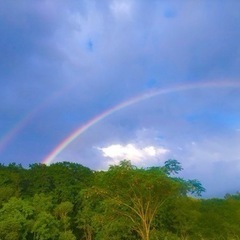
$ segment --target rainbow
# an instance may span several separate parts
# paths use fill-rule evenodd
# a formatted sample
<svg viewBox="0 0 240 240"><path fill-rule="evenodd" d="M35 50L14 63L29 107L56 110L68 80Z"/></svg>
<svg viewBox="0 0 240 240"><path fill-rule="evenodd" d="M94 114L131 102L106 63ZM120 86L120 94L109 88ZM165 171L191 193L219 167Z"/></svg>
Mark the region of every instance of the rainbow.
<svg viewBox="0 0 240 240"><path fill-rule="evenodd" d="M45 99L21 120L10 130L0 139L0 153L4 151L7 146L18 134L21 131L29 124L33 121L35 117L39 114L45 109L53 102L57 100L60 97L65 94L74 87L75 84L70 84L72 85L65 86L55 92L47 98Z"/></svg>
<svg viewBox="0 0 240 240"><path fill-rule="evenodd" d="M165 94L190 90L207 88L240 87L240 83L233 81L213 81L209 82L205 82L181 85L160 89L156 89L136 96L118 104L96 116L84 124L79 127L74 131L57 146L41 163L48 165L52 163L56 157L58 155L72 142L83 133L91 127L112 114L124 108L144 100L157 96Z"/></svg>

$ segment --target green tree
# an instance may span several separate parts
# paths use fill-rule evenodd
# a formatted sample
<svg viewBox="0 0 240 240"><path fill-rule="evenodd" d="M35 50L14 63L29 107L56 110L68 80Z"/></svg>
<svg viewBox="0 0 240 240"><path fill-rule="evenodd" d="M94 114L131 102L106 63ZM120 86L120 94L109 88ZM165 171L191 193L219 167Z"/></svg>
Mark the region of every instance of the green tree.
<svg viewBox="0 0 240 240"><path fill-rule="evenodd" d="M53 211L54 207L53 199L52 198L51 194L50 194L38 193L40 194L35 194L33 198L30 198L32 202L32 204L34 208L35 215L36 215L42 212L47 212L51 213Z"/></svg>
<svg viewBox="0 0 240 240"><path fill-rule="evenodd" d="M196 228L200 214L199 207L200 209L200 200L198 199L192 198L185 196L179 196L179 197L172 199L166 203L164 207L161 211L159 216L159 220L157 223L162 225L166 232L170 232L181 238L182 240L195 238Z"/></svg>
<svg viewBox="0 0 240 240"><path fill-rule="evenodd" d="M17 165L16 163L12 163L7 166L1 165L0 166L0 206L5 202L9 200L12 197L20 197L21 193L22 193L23 181L23 176L26 171L21 165Z"/></svg>
<svg viewBox="0 0 240 240"><path fill-rule="evenodd" d="M32 227L32 232L34 235L34 240L52 240L57 239L60 233L59 224L59 223L55 217L51 214L43 211L44 212L39 213L35 219L34 223Z"/></svg>
<svg viewBox="0 0 240 240"><path fill-rule="evenodd" d="M48 167L47 165L39 163L41 164L31 164L26 175L26 183L27 187L25 191L25 195L28 196L33 196L36 194L44 193L47 194L53 191L54 187L54 185L53 178L49 172Z"/></svg>
<svg viewBox="0 0 240 240"><path fill-rule="evenodd" d="M55 199L58 203L66 201L70 201L70 202L74 203L78 200L76 198L81 190L87 186L91 183L92 172L89 168L85 167L80 164L73 163L67 162L59 162L61 163L56 163L49 166L48 168L48 172L52 179L54 187L52 191L53 195Z"/></svg>
<svg viewBox="0 0 240 240"><path fill-rule="evenodd" d="M62 232L59 234L63 237L60 238L68 237L64 239L70 239L68 238L75 239L75 237L72 232L69 228L70 228L70 219L69 215L72 211L73 209L73 205L71 202L67 201L61 203L56 206L54 211L56 216L59 218L61 225L61 230L63 227L63 232Z"/></svg>
<svg viewBox="0 0 240 240"><path fill-rule="evenodd" d="M177 174L184 169L182 167L181 165L177 160L173 159L168 159L170 160L165 161L164 166L163 165L162 169L167 175L176 174Z"/></svg>
<svg viewBox="0 0 240 240"><path fill-rule="evenodd" d="M239 224L240 220L240 201L230 197L226 199L219 199L215 198L211 199L206 199L202 200L201 205L200 211L201 215L198 222L198 231L202 237L210 239L238 239L240 236Z"/></svg>
<svg viewBox="0 0 240 240"><path fill-rule="evenodd" d="M72 231L68 230L68 231L61 232L59 236L58 240L76 240L76 238L74 234L73 235Z"/></svg>
<svg viewBox="0 0 240 240"><path fill-rule="evenodd" d="M99 195L103 196L104 202L105 212L109 212L113 215L120 216L126 218L131 224L131 228L138 233L139 237L144 240L150 240L150 235L152 223L157 213L166 200L180 193L180 184L166 175L162 168L139 169L131 165L130 161L122 161L119 165L110 167L108 171L103 174L100 174L98 179L96 179L96 186L90 188L88 192L85 192L85 198L95 197Z"/></svg>
<svg viewBox="0 0 240 240"><path fill-rule="evenodd" d="M22 240L26 239L27 235L30 230L30 225L32 217L33 219L34 210L30 203L26 200L23 200L19 198L13 197L9 200L9 201L3 204L3 206L0 211L0 239L13 240L18 239L22 239Z"/></svg>
<svg viewBox="0 0 240 240"><path fill-rule="evenodd" d="M204 238L213 239L226 239L227 237L226 231L224 226L225 220L223 216L224 216L225 206L225 201L222 199L218 199L214 198L216 199L210 199L202 200L200 209L201 215L198 224L198 231L200 236Z"/></svg>

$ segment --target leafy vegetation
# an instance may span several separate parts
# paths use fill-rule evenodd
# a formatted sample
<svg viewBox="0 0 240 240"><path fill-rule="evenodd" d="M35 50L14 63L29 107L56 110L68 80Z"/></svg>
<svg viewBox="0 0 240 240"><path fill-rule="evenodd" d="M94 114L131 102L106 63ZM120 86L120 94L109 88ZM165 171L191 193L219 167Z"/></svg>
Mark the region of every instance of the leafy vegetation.
<svg viewBox="0 0 240 240"><path fill-rule="evenodd" d="M178 161L170 159L161 167L139 168L132 165L130 161L123 160L119 165L110 166L107 171L93 171L79 164L66 162L56 163L49 166L42 164L31 164L27 170L20 165L10 164L8 166L0 165L0 240L75 240L79 239L92 240L103 240L107 239L118 240L181 240L193 239L200 240L240 239L240 194L231 195L227 194L224 199L204 199L198 198L205 190L198 180L186 180L176 175L183 169Z"/></svg>

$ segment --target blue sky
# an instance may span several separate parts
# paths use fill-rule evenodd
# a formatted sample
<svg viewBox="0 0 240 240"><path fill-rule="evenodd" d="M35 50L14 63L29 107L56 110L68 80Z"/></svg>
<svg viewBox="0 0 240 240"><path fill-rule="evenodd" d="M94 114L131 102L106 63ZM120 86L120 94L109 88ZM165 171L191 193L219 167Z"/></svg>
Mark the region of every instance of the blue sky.
<svg viewBox="0 0 240 240"><path fill-rule="evenodd" d="M65 139L77 129L106 111L123 102L149 92L193 84L199 85L214 82L216 87L193 88L185 91L177 91L149 98L119 110L99 121L81 134L56 156L54 161L74 161L94 169L106 169L108 165L117 163L120 159L127 158L139 166L162 165L165 160L173 157L183 164L183 177L199 179L207 189L206 196L222 196L228 192L233 193L240 190L238 178L240 171L240 47L240 17L239 12L240 2L234 0L226 1L192 1L96 0L80 1L74 0L0 1L0 125L0 162L6 164L14 162L27 166L32 163L41 162Z"/></svg>

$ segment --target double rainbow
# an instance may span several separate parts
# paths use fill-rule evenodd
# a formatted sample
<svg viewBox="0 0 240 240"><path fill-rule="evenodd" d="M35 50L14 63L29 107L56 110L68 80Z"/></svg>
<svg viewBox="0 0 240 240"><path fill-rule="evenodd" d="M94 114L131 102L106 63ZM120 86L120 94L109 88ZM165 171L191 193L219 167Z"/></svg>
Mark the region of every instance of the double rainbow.
<svg viewBox="0 0 240 240"><path fill-rule="evenodd" d="M91 127L104 119L114 113L122 109L134 104L148 99L157 96L172 93L197 89L212 88L240 88L240 83L236 81L230 81L224 80L226 81L214 81L201 83L197 83L180 85L175 86L161 89L156 89L136 96L120 103L105 111L91 119L87 122L79 127L74 131L57 146L42 162L42 163L47 165L51 164L58 155L72 142Z"/></svg>

